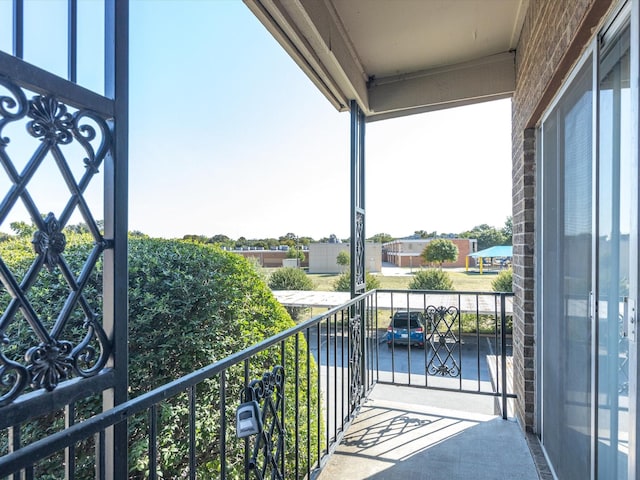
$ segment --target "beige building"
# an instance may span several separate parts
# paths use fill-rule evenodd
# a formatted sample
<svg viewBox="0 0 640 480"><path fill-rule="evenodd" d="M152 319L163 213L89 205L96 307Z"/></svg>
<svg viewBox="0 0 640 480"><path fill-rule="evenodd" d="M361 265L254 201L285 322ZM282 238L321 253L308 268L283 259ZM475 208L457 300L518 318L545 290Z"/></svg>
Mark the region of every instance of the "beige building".
<svg viewBox="0 0 640 480"><path fill-rule="evenodd" d="M339 253L342 251L350 252L350 243L313 243L309 245L309 252L308 256L309 262L309 273L337 273L345 270L345 267L338 264L336 260ZM365 247L366 270L372 272L380 272L382 265L382 244L378 243L366 242Z"/></svg>

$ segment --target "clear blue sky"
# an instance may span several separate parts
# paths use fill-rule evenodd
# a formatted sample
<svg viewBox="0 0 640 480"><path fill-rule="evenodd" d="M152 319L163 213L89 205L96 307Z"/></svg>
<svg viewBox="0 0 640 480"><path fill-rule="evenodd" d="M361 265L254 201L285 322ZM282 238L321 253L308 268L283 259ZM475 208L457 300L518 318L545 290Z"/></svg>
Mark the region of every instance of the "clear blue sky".
<svg viewBox="0 0 640 480"><path fill-rule="evenodd" d="M130 107L130 228L153 236L178 237L188 234L243 236L250 238L277 237L289 232L318 239L334 233L341 238L349 237L349 114L336 112L240 0L135 0L131 2ZM367 236L383 232L402 237L416 230L459 232L484 222L500 228L511 211L510 100L373 123L367 126L366 163ZM102 74L99 67L83 70L90 85L92 74ZM92 27L86 38L99 38L99 27ZM90 65L92 56L81 50L81 58ZM9 41L0 32L0 50ZM0 0L0 15L10 2ZM39 4L56 5L57 0L48 0Z"/></svg>

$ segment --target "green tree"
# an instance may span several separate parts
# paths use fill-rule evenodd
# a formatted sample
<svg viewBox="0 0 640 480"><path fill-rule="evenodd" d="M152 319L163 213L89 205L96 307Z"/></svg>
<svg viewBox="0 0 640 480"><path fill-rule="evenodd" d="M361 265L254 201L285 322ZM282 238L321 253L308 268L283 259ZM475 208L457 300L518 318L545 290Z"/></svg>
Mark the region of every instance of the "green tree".
<svg viewBox="0 0 640 480"><path fill-rule="evenodd" d="M500 272L496 278L492 282L492 287L493 291L498 292L513 292L513 272L511 268L509 268Z"/></svg>
<svg viewBox="0 0 640 480"><path fill-rule="evenodd" d="M432 238L437 237L437 231L430 232L423 230L418 230L414 231L414 236L415 236L422 239Z"/></svg>
<svg viewBox="0 0 640 480"><path fill-rule="evenodd" d="M304 250L293 247L288 250L286 254L286 258L295 259L299 260L298 261L298 265L301 265L305 258Z"/></svg>
<svg viewBox="0 0 640 480"><path fill-rule="evenodd" d="M390 234L384 233L378 233L369 238L369 240L375 243L387 243L393 241L394 239Z"/></svg>
<svg viewBox="0 0 640 480"><path fill-rule="evenodd" d="M285 235L280 237L279 238L279 243L282 245L287 245L290 247L295 247L298 243L298 236L295 234L290 232Z"/></svg>
<svg viewBox="0 0 640 480"><path fill-rule="evenodd" d="M502 229L502 233L504 237L504 241L503 245L512 245L513 227L513 223L512 216L508 216Z"/></svg>
<svg viewBox="0 0 640 480"><path fill-rule="evenodd" d="M217 234L207 239L207 243L217 245L221 247L230 248L235 248L235 241L227 236L222 234Z"/></svg>
<svg viewBox="0 0 640 480"><path fill-rule="evenodd" d="M508 240L503 231L497 229L486 224L476 225L472 230L461 233L460 237L464 238L477 239L478 243L478 250L483 250L492 246L501 245L506 245Z"/></svg>
<svg viewBox="0 0 640 480"><path fill-rule="evenodd" d="M80 223L73 225L68 225L65 227L65 231L69 232L80 233L89 233L89 228L85 222L80 222Z"/></svg>
<svg viewBox="0 0 640 480"><path fill-rule="evenodd" d="M223 234L217 234L209 238L209 243L227 244L228 242L232 241L229 237Z"/></svg>
<svg viewBox="0 0 640 480"><path fill-rule="evenodd" d="M277 239L273 238L266 238L265 241L267 245L267 248L277 248L277 247L279 244Z"/></svg>
<svg viewBox="0 0 640 480"><path fill-rule="evenodd" d="M182 237L182 240L197 243L208 243L208 238L203 235L187 234Z"/></svg>
<svg viewBox="0 0 640 480"><path fill-rule="evenodd" d="M338 254L336 258L336 263L341 266L345 268L349 268L350 266L350 255L348 251L344 250L343 250L338 253Z"/></svg>
<svg viewBox="0 0 640 480"><path fill-rule="evenodd" d="M27 223L23 221L15 221L10 223L10 227L18 237L27 237L31 238L37 229L33 223Z"/></svg>
<svg viewBox="0 0 640 480"><path fill-rule="evenodd" d="M453 290L454 288L453 283L448 273L441 269L426 269L417 271L410 283L409 283L408 288L412 290Z"/></svg>
<svg viewBox="0 0 640 480"><path fill-rule="evenodd" d="M458 248L452 241L444 239L436 239L429 242L424 249L421 255L425 261L431 264L436 263L440 266L445 262L455 262L458 258Z"/></svg>
<svg viewBox="0 0 640 480"><path fill-rule="evenodd" d="M299 237L298 239L298 243L299 245L308 246L309 244L314 242L314 239L311 237Z"/></svg>

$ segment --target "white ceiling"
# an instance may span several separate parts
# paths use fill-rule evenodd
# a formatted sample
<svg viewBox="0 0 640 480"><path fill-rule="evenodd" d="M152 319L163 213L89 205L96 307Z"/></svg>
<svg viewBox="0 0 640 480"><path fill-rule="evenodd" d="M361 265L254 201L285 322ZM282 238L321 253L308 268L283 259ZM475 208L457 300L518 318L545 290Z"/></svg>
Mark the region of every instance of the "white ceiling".
<svg viewBox="0 0 640 480"><path fill-rule="evenodd" d="M516 0L371 0L365 1L333 0L332 3L340 18L351 42L355 47L365 71L378 77L382 77L465 62L515 49L522 23L523 2Z"/></svg>
<svg viewBox="0 0 640 480"><path fill-rule="evenodd" d="M514 56L529 0L243 0L337 109L346 110L349 100L357 99L370 120L410 114L510 96L515 88L515 73Z"/></svg>

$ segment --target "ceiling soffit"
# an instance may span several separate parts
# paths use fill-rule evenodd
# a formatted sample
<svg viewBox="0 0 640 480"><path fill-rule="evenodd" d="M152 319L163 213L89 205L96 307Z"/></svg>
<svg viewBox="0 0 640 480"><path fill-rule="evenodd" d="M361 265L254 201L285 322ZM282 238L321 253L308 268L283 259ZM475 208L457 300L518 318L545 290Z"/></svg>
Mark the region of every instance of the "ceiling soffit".
<svg viewBox="0 0 640 480"><path fill-rule="evenodd" d="M346 110L350 99L356 99L363 108L369 121L450 107L510 96L515 88L515 50L529 0L244 0L246 4L333 105L340 110Z"/></svg>

